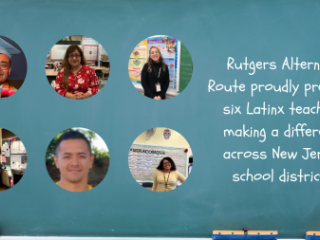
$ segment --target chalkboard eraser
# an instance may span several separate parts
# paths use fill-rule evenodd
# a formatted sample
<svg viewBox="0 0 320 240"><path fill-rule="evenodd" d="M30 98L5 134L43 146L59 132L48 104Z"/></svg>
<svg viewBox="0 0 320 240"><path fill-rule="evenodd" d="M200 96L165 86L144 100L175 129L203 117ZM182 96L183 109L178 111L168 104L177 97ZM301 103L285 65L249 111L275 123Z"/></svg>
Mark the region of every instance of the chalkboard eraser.
<svg viewBox="0 0 320 240"><path fill-rule="evenodd" d="M236 239L234 240L251 239L258 239L271 240L279 239L278 232L279 231L271 230L246 231L245 231L225 230L214 230L212 235L212 239L215 240Z"/></svg>
<svg viewBox="0 0 320 240"><path fill-rule="evenodd" d="M307 230L305 239L308 240L320 240L320 231L308 231Z"/></svg>

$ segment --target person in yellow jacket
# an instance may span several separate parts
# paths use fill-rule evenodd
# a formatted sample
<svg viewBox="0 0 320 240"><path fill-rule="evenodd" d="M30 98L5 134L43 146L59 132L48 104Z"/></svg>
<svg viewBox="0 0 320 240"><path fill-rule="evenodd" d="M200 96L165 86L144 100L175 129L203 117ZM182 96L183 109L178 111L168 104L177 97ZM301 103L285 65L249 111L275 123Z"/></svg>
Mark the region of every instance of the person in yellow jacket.
<svg viewBox="0 0 320 240"><path fill-rule="evenodd" d="M163 192L170 191L176 188L177 186L177 181L184 182L186 179L181 173L176 170L176 167L174 161L169 157L164 157L160 162L154 175L154 180L152 188L152 191Z"/></svg>
<svg viewBox="0 0 320 240"><path fill-rule="evenodd" d="M63 133L58 140L55 148L55 152L54 161L56 166L60 172L60 180L56 183L62 188L69 191L77 192L81 192L91 190L92 186L88 185L88 177L89 171L92 167L94 159L94 155L92 154L91 149L90 143L86 137L81 133L74 130Z"/></svg>

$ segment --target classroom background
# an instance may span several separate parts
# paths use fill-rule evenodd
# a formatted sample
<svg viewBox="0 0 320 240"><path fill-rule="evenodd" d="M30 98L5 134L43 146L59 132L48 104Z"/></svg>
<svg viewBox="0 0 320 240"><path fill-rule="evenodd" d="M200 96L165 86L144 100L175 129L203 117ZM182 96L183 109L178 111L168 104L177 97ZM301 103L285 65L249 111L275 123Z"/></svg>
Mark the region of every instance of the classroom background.
<svg viewBox="0 0 320 240"><path fill-rule="evenodd" d="M0 192L3 191L8 190L14 187L22 178L26 170L28 161L27 156L27 152L25 147L21 139L12 132L0 127L0 139L1 153L0 176Z"/></svg>
<svg viewBox="0 0 320 240"><path fill-rule="evenodd" d="M147 38L139 43L137 45L133 50L130 56L128 66L128 70L129 76L135 88L144 95L144 91L141 82L141 71L149 56L149 50L151 46L156 46L160 51L165 63L168 65L169 73L169 86L168 90L166 94L166 99L168 99L178 95L180 93L186 88L190 81L192 76L193 69L193 65L191 56L187 48L180 41L175 38L164 35L156 35Z"/></svg>
<svg viewBox="0 0 320 240"><path fill-rule="evenodd" d="M163 158L168 157L172 158L179 172L187 178L189 175L189 167L191 163L189 161L192 157L192 151L186 139L179 133L171 129L161 127L157 127L148 130L142 133L136 138L131 147L129 152L128 161L130 171L134 179L142 186L150 190L151 190L156 169ZM177 186L181 186L179 182Z"/></svg>
<svg viewBox="0 0 320 240"><path fill-rule="evenodd" d="M98 134L91 130L85 128L73 127L75 128L70 128L63 131L59 133L52 139L47 148L45 160L46 167L49 175L55 184L57 182L60 180L60 172L54 163L54 159L56 144L58 140L62 134L71 130L76 131L83 133L90 143L91 148L91 152L94 156L94 160L93 165L89 172L88 179L88 184L92 186L92 187L96 187L105 177L108 171L110 162L110 157L108 148L106 144L102 138Z"/></svg>
<svg viewBox="0 0 320 240"><path fill-rule="evenodd" d="M74 35L63 38L59 41L52 47L47 56L45 68L46 68L46 75L50 84L54 89L55 85L55 80L59 70L60 70L60 67L55 67L55 63L59 63L61 64L64 57L66 51L69 46L74 44L79 46L82 50L86 59L87 65L94 69L98 78L99 86L99 91L103 88L106 83L109 76L110 69L110 65L109 58L105 49L98 42L91 38L85 36L79 35Z"/></svg>

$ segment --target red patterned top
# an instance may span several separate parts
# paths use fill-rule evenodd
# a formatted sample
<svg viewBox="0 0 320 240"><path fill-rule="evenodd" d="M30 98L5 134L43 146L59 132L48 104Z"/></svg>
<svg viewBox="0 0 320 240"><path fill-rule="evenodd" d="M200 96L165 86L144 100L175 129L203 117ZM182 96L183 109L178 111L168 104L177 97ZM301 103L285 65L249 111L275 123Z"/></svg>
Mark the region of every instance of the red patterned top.
<svg viewBox="0 0 320 240"><path fill-rule="evenodd" d="M72 72L70 70L69 79L69 83L67 88L66 90L63 86L63 78L64 68L60 69L57 76L56 80L55 91L59 93L60 95L64 96L68 92L72 94L74 94L80 92L84 93L88 92L91 96L96 94L98 92L99 86L98 80L94 70L90 67L86 65L82 65L81 69L78 71L76 75Z"/></svg>

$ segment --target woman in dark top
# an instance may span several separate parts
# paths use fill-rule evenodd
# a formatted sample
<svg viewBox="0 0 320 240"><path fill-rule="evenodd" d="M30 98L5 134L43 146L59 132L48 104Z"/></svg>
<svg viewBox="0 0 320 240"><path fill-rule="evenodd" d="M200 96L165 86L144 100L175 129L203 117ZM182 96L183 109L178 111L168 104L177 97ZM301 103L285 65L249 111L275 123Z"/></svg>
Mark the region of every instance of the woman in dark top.
<svg viewBox="0 0 320 240"><path fill-rule="evenodd" d="M169 73L168 66L164 62L160 52L158 48L154 46L152 46L149 51L149 56L147 62L144 66L141 75L141 81L145 96L158 100L165 99L167 90L169 86Z"/></svg>

